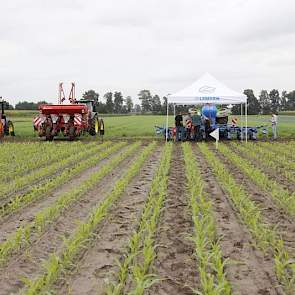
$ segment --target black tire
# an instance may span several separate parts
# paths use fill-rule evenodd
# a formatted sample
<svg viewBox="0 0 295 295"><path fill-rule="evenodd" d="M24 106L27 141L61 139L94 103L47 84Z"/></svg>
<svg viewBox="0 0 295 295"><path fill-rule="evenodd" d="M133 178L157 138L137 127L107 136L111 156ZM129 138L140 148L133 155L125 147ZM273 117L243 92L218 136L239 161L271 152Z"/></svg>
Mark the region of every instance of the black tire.
<svg viewBox="0 0 295 295"><path fill-rule="evenodd" d="M91 125L89 132L90 135L93 136L97 135L99 131L99 127L100 127L99 121L97 117L98 116L96 116L92 118Z"/></svg>
<svg viewBox="0 0 295 295"><path fill-rule="evenodd" d="M53 139L53 137L51 131L51 127L49 126L47 126L45 132L46 141L52 141Z"/></svg>
<svg viewBox="0 0 295 295"><path fill-rule="evenodd" d="M75 127L73 126L71 126L69 130L69 140L72 141L74 140L76 136L75 131Z"/></svg>
<svg viewBox="0 0 295 295"><path fill-rule="evenodd" d="M99 133L102 137L104 135L105 131L105 127L103 119L99 119Z"/></svg>

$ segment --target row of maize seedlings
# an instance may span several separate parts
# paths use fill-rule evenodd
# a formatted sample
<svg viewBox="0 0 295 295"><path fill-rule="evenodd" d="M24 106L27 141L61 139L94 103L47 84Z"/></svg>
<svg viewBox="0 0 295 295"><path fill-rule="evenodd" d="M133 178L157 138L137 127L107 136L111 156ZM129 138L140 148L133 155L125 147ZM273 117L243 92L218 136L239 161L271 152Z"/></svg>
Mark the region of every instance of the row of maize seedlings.
<svg viewBox="0 0 295 295"><path fill-rule="evenodd" d="M14 159L15 148L13 146L12 149L10 159L11 162L6 163L5 167L2 167L0 178L0 183L6 183L17 177L21 176L43 166L54 162L67 157L82 150L93 147L95 145L92 143L87 146L87 145L79 143L74 143L74 145L54 144L38 144L32 145L32 147L36 146L39 149L33 148L30 150L26 150L22 152L22 157L19 159ZM17 147L21 150L23 148Z"/></svg>
<svg viewBox="0 0 295 295"><path fill-rule="evenodd" d="M65 167L61 174L57 174L49 181L40 185L35 185L31 188L29 192L21 195L17 195L13 197L7 202L0 206L0 217L3 217L7 215L11 214L35 201L40 199L53 190L57 187L63 184L77 175L83 171L97 164L97 162L105 158L111 154L123 147L127 143L123 142L114 145L110 147L111 143L109 142L104 143L104 144L96 146L89 150L86 150L78 154L71 157L71 162L76 162L75 167ZM89 153L92 157L88 157Z"/></svg>
<svg viewBox="0 0 295 295"><path fill-rule="evenodd" d="M137 150L141 143L137 142L132 145L124 152L113 158L99 169L98 171L93 173L89 178L80 185L63 194L50 206L45 208L36 214L32 222L19 228L2 243L0 245L0 263L2 264L6 263L13 253L22 251L33 242L36 237L36 234L39 235L45 231L47 225L51 223L59 216L74 202L84 195L99 182L102 178L113 170L118 164ZM121 146L119 143L108 151L101 153L101 157L105 157Z"/></svg>
<svg viewBox="0 0 295 295"><path fill-rule="evenodd" d="M206 294L210 295L225 294L230 294L232 293L230 284L226 278L225 267L228 259L223 259L221 250L216 231L216 223L214 217L214 212L212 207L212 203L208 198L204 190L205 183L202 178L199 168L192 150L191 145L186 143L182 145L184 154L186 176L188 187L188 195L194 228L194 233L192 239L195 246L195 255L197 258L199 275L200 277L200 288L195 292L198 294Z"/></svg>
<svg viewBox="0 0 295 295"><path fill-rule="evenodd" d="M245 155L247 155L256 160L260 161L260 165L262 165L273 170L274 171L281 173L285 178L295 183L295 170L292 172L283 168L282 169L283 163L278 162L274 160L276 156L265 148L262 148L256 144L251 143L247 143L247 145L243 145L235 143L232 143L232 146L236 149L240 151Z"/></svg>
<svg viewBox="0 0 295 295"><path fill-rule="evenodd" d="M26 186L30 187L30 185L37 182L40 184L43 180L47 179L51 176L57 174L64 169L69 166L75 165L77 162L82 160L90 156L98 150L96 149L100 149L100 145L92 145L89 150L85 145L82 149L77 146L75 150L66 157L60 159L54 162L39 169L31 171L31 172L25 175L15 177L13 181L7 183L3 188L0 193L0 197L6 197L20 190L25 190ZM108 146L112 143L108 142Z"/></svg>
<svg viewBox="0 0 295 295"><path fill-rule="evenodd" d="M26 279L27 288L26 293L30 295L44 293L49 290L56 280L70 268L72 268L77 255L89 244L94 232L99 224L107 215L112 206L120 197L130 182L139 172L143 164L153 151L157 143L151 143L145 148L129 167L125 173L115 184L112 190L103 201L96 206L89 215L86 221L80 224L71 236L71 237L65 240L60 255L52 254L49 259L45 263L45 273L35 279Z"/></svg>
<svg viewBox="0 0 295 295"><path fill-rule="evenodd" d="M160 215L167 192L168 179L170 167L170 162L173 146L170 144L166 144L163 152L158 170L153 178L147 200L143 209L137 230L132 235L128 242L126 254L119 265L119 269L116 282L111 282L107 287L107 294L118 295L123 293L126 283L128 279L132 280L132 290L130 294L138 295L143 294L144 290L157 281L156 277L150 273L151 266L156 256L155 236Z"/></svg>
<svg viewBox="0 0 295 295"><path fill-rule="evenodd" d="M245 160L223 144L221 144L219 148L220 152L229 160L234 164L244 173L255 183L261 188L270 194L270 195L283 210L290 215L295 215L295 195L286 190L276 182L271 179L264 174L261 170Z"/></svg>
<svg viewBox="0 0 295 295"><path fill-rule="evenodd" d="M294 152L295 146L294 140L293 142L287 143L274 143L272 144L261 142L258 143L258 146L265 148L273 153L276 161L284 163L285 165L289 165L287 164L292 161L289 160L295 160L295 156ZM293 168L294 170L294 165Z"/></svg>
<svg viewBox="0 0 295 295"><path fill-rule="evenodd" d="M237 210L243 222L247 227L257 244L257 245L265 254L270 253L274 258L275 271L279 282L281 283L288 294L294 294L295 280L295 263L290 258L288 251L284 245L284 241L280 238L276 230L266 223L259 208L250 198L240 184L236 183L235 179L226 168L208 147L204 144L199 144L199 148L212 168L214 173L225 191L227 192L230 199Z"/></svg>

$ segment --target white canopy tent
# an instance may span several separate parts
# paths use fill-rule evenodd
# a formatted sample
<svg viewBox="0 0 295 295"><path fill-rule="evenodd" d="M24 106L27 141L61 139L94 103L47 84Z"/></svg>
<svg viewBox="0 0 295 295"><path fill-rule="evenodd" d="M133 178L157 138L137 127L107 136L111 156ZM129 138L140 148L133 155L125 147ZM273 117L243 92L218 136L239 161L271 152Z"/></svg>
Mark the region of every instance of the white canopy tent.
<svg viewBox="0 0 295 295"><path fill-rule="evenodd" d="M245 119L246 135L245 137L247 142L247 96L232 90L219 81L210 74L206 73L198 80L191 85L173 94L168 95L167 104L166 131L166 141L168 136L168 127L169 105L171 102L174 106L174 116L175 114L175 105L202 105L207 104L224 105L241 104L241 117L242 115L242 105L245 104Z"/></svg>

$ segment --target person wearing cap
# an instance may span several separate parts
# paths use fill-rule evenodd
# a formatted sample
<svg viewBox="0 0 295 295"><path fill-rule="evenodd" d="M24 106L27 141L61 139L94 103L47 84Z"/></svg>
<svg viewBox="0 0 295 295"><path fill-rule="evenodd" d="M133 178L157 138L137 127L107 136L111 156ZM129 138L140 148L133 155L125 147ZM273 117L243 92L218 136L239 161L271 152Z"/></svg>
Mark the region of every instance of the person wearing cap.
<svg viewBox="0 0 295 295"><path fill-rule="evenodd" d="M270 121L271 121L272 126L273 138L274 139L278 138L277 137L277 127L278 119L276 114L274 113L273 113Z"/></svg>
<svg viewBox="0 0 295 295"><path fill-rule="evenodd" d="M183 130L184 129L183 124L183 120L182 113L180 112L175 116L175 120L176 136L176 141L180 141L180 140L182 141L184 137Z"/></svg>

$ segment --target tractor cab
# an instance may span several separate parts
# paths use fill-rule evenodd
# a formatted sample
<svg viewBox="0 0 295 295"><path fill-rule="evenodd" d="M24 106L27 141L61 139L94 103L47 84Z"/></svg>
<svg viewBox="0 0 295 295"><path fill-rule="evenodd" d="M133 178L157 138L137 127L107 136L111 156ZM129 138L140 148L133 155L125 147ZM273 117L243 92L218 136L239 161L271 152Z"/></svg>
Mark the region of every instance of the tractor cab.
<svg viewBox="0 0 295 295"><path fill-rule="evenodd" d="M81 100L75 102L78 104L85 104L87 106L88 110L92 111L90 112L92 113L96 112L96 106L94 101L92 100L81 99Z"/></svg>
<svg viewBox="0 0 295 295"><path fill-rule="evenodd" d="M2 97L0 97L0 104L1 112L0 117L4 132L4 135L9 136L7 135L14 136L15 136L14 127L14 126L11 120L8 119L5 113L5 108L7 108L7 102L3 100L2 101Z"/></svg>

